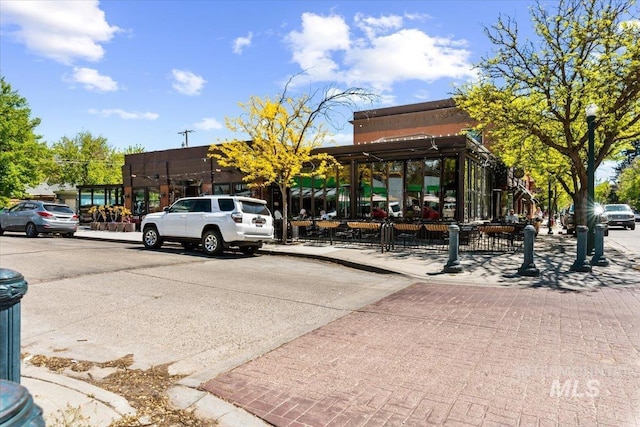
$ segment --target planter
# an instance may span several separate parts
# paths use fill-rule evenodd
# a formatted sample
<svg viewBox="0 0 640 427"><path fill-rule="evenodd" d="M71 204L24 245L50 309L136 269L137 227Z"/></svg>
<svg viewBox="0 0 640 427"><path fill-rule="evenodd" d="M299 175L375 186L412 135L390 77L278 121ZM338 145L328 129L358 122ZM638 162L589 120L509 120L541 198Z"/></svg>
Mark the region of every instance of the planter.
<svg viewBox="0 0 640 427"><path fill-rule="evenodd" d="M107 223L103 222L98 222L98 226L97 230L103 231L107 229Z"/></svg>
<svg viewBox="0 0 640 427"><path fill-rule="evenodd" d="M113 222L109 222L107 228L108 226L108 231L116 231L117 227L117 223Z"/></svg>
<svg viewBox="0 0 640 427"><path fill-rule="evenodd" d="M98 227L99 223L94 221L92 222L90 222L90 229L93 230L98 230Z"/></svg>
<svg viewBox="0 0 640 427"><path fill-rule="evenodd" d="M124 223L124 232L135 232L135 228L136 224L134 223Z"/></svg>
<svg viewBox="0 0 640 427"><path fill-rule="evenodd" d="M119 232L123 232L125 227L125 223L116 223L116 231Z"/></svg>

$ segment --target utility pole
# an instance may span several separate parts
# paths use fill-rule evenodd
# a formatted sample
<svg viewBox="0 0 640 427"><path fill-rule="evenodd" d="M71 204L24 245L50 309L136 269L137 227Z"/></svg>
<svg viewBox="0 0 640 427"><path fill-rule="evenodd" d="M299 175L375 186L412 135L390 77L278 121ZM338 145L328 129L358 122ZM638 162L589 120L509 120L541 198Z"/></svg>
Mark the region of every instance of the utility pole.
<svg viewBox="0 0 640 427"><path fill-rule="evenodd" d="M196 132L193 130L185 130L177 133L180 134L184 135L185 139L185 140L182 146L183 148L187 148L188 146L188 134L192 132Z"/></svg>

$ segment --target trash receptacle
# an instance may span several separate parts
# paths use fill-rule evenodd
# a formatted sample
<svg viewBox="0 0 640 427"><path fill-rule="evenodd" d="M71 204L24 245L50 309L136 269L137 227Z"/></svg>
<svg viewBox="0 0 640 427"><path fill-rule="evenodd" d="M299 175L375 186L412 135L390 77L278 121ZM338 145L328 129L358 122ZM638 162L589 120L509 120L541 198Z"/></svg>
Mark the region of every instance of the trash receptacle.
<svg viewBox="0 0 640 427"><path fill-rule="evenodd" d="M0 380L0 426L5 427L44 427L45 423L42 414L42 409L34 403L33 399L27 389L19 384L10 381Z"/></svg>

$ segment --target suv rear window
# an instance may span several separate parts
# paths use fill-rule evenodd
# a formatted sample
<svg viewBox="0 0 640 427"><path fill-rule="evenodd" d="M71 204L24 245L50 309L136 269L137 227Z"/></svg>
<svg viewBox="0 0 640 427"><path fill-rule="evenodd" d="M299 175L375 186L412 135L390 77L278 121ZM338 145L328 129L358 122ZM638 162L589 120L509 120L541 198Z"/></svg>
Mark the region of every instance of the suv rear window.
<svg viewBox="0 0 640 427"><path fill-rule="evenodd" d="M49 205L45 204L44 206L43 204L44 209L51 212L68 213L69 213L73 214L74 212L72 209L67 206L53 205Z"/></svg>
<svg viewBox="0 0 640 427"><path fill-rule="evenodd" d="M265 215L267 216L270 215L270 212L265 204L245 201L241 201L242 208L242 212L250 214Z"/></svg>
<svg viewBox="0 0 640 427"><path fill-rule="evenodd" d="M218 204L221 211L234 211L235 209L235 204L233 199L221 198L218 199Z"/></svg>

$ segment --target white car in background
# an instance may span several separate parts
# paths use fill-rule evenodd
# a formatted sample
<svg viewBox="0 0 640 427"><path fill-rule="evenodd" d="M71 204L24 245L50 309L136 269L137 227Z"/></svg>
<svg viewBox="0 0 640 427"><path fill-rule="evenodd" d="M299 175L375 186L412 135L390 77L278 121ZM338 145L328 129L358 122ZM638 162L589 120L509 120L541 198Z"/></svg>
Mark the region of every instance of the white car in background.
<svg viewBox="0 0 640 427"><path fill-rule="evenodd" d="M391 217L402 217L403 213L399 203L397 202L390 202L389 204L388 215Z"/></svg>
<svg viewBox="0 0 640 427"><path fill-rule="evenodd" d="M625 204L605 204L604 207L604 213L607 217L609 226L622 226L624 229L628 228L634 231L635 227L635 215L633 211L629 205Z"/></svg>

